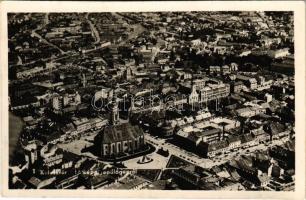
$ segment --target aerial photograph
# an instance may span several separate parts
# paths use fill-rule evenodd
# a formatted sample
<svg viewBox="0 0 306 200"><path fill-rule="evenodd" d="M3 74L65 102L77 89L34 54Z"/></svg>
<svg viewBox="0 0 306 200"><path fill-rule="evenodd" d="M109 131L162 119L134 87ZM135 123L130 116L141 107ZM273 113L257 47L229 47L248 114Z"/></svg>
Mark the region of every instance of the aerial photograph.
<svg viewBox="0 0 306 200"><path fill-rule="evenodd" d="M295 91L294 16L292 11L190 11L186 12L57 12L7 13L8 39L8 64L9 140L9 189L136 190L196 190L219 191L295 191Z"/></svg>

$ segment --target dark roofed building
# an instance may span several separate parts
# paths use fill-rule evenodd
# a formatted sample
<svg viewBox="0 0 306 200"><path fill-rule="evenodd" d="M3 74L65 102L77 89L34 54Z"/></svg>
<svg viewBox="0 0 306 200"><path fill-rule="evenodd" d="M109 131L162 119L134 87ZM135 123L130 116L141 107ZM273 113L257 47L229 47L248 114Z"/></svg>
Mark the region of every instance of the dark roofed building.
<svg viewBox="0 0 306 200"><path fill-rule="evenodd" d="M252 141L254 139L252 135L250 134L246 134L239 136L241 137L241 141L242 143L246 143Z"/></svg>
<svg viewBox="0 0 306 200"><path fill-rule="evenodd" d="M214 156L219 153L223 152L227 150L229 146L227 141L226 140L223 140L219 141L212 143L211 144L203 141L200 141L199 146L198 144L197 149L199 153L199 154L205 157L210 157Z"/></svg>
<svg viewBox="0 0 306 200"><path fill-rule="evenodd" d="M222 141L214 143L210 145L209 144L208 151L208 152L212 152L218 150L223 149L228 147L228 145L226 141Z"/></svg>
<svg viewBox="0 0 306 200"><path fill-rule="evenodd" d="M229 144L229 148L233 149L239 147L240 147L241 143L241 139L237 136L229 136L227 140L228 144Z"/></svg>
<svg viewBox="0 0 306 200"><path fill-rule="evenodd" d="M202 168L194 165L192 164L189 165L181 168L180 168L177 170L173 171L173 176L174 182L178 184L181 188L186 189L203 189L203 182L212 175L210 173Z"/></svg>
<svg viewBox="0 0 306 200"><path fill-rule="evenodd" d="M87 175L82 175L82 179L84 184L86 188L91 189L96 189L104 186L112 182L113 182L113 178L109 175L105 174L100 174L98 175L93 176Z"/></svg>
<svg viewBox="0 0 306 200"><path fill-rule="evenodd" d="M128 123L117 125L112 126L108 126L101 132L95 137L95 143L98 148L99 154L102 157L118 157L122 156L126 154L131 154L139 151L145 147L146 145L144 138L144 134L142 129L137 126L133 126Z"/></svg>

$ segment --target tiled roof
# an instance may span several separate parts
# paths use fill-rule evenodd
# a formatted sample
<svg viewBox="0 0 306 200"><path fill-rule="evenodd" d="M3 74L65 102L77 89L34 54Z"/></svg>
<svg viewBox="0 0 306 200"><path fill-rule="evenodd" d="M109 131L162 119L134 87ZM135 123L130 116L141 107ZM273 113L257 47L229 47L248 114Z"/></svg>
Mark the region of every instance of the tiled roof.
<svg viewBox="0 0 306 200"><path fill-rule="evenodd" d="M208 152L214 151L224 148L228 147L228 143L225 141L221 141L211 144L209 144L208 148Z"/></svg>
<svg viewBox="0 0 306 200"><path fill-rule="evenodd" d="M193 132L191 133L186 137L193 142L196 142L199 138L199 136Z"/></svg>
<svg viewBox="0 0 306 200"><path fill-rule="evenodd" d="M232 137L228 137L227 141L229 142L227 143L232 143L240 141L240 138L235 136L230 136Z"/></svg>
<svg viewBox="0 0 306 200"><path fill-rule="evenodd" d="M111 143L121 141L123 141L136 138L142 135L143 135L143 130L141 129L137 126L132 126L131 124L127 123L118 125L112 126L107 126L101 134L102 138L101 138L103 143Z"/></svg>

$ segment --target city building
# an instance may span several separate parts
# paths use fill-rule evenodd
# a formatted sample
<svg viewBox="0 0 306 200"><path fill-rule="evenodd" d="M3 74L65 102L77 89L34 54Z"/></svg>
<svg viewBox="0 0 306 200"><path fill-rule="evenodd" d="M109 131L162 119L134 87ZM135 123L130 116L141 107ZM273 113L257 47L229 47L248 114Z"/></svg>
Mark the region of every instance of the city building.
<svg viewBox="0 0 306 200"><path fill-rule="evenodd" d="M275 58L280 58L290 55L289 50L289 48L283 48L285 49L271 50L269 51L268 54L270 57Z"/></svg>
<svg viewBox="0 0 306 200"><path fill-rule="evenodd" d="M103 130L94 138L94 142L99 156L103 158L110 158L115 159L124 157L131 156L136 153L147 150L147 146L145 141L144 134L143 130L136 125L134 126L129 123L120 123L119 114L118 102L115 93L110 110L110 125L103 128Z"/></svg>
<svg viewBox="0 0 306 200"><path fill-rule="evenodd" d="M95 138L95 143L97 147L99 155L103 158L118 158L133 154L141 151L146 149L146 143L144 137L143 131L137 126L133 126L128 123L123 124L112 126L106 126L102 132L98 134Z"/></svg>
<svg viewBox="0 0 306 200"><path fill-rule="evenodd" d="M245 86L246 86L252 90L257 89L257 80L254 78L243 75L240 75L240 74L236 76L236 79L243 82Z"/></svg>
<svg viewBox="0 0 306 200"><path fill-rule="evenodd" d="M61 95L62 94L54 94L54 96L52 98L52 108L57 111L59 111L64 108L68 106L77 105L79 105L81 102L81 97L78 92L74 92L76 93L65 93Z"/></svg>

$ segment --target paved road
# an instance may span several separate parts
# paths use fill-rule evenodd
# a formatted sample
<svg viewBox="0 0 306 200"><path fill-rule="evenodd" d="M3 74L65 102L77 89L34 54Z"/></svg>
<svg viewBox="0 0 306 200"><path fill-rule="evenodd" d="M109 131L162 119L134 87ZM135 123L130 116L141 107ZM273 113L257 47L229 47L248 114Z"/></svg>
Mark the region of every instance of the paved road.
<svg viewBox="0 0 306 200"><path fill-rule="evenodd" d="M99 44L101 40L100 36L95 26L88 17L89 15L89 14L88 12L85 16L86 19L90 26L91 31L93 36L95 39L95 44Z"/></svg>
<svg viewBox="0 0 306 200"><path fill-rule="evenodd" d="M135 38L146 30L147 29L140 24L138 23L135 24L128 26L132 28L133 28L134 31L133 32L129 32L128 37L128 38L120 43L120 45L123 45L124 44L129 40L133 38ZM122 19L128 22L129 20L130 22L130 19L128 20L122 15L119 13L111 13L118 18Z"/></svg>
<svg viewBox="0 0 306 200"><path fill-rule="evenodd" d="M134 25L131 26L134 28L134 31L130 33L127 39L122 41L120 44L121 45L125 44L129 39L134 38L135 38L140 34L146 30L142 25L138 24ZM67 53L69 52L65 52L62 50L60 50L63 56L54 58L53 59L49 58L42 59L42 61L46 62L51 61L51 60L55 62L57 61L71 57L79 56L79 53L77 52L70 54ZM60 48L54 45L55 44L50 43L39 35L40 34L36 33L36 30L31 31L34 35L35 36L42 39L42 41L46 42L56 48L58 49ZM97 51L106 47L101 46L99 47L98 47L90 49L84 51L86 54L91 53L95 51ZM33 64L39 61L40 59L39 60L28 62L30 63L25 63L20 66L23 66ZM122 18L122 16L121 16L116 13L112 13L115 15Z"/></svg>
<svg viewBox="0 0 306 200"><path fill-rule="evenodd" d="M226 162L234 159L242 155L246 155L253 154L251 153L259 150L260 151L265 151L270 147L277 145L281 145L286 141L288 141L288 139L284 140L275 140L271 143L267 142L268 143L256 145L248 148L243 149L241 148L238 150L226 154L222 154L218 156L211 158L215 163L219 163L216 165L219 165Z"/></svg>
<svg viewBox="0 0 306 200"><path fill-rule="evenodd" d="M61 49L57 46L51 43L45 39L40 35L35 31L37 30L32 30L32 34L33 36L38 38L41 42L45 43L57 49L62 53L60 54L65 54L66 52Z"/></svg>
<svg viewBox="0 0 306 200"><path fill-rule="evenodd" d="M213 158L208 158L210 159L200 157L197 155L191 152L189 152L170 143L165 142L165 139L155 138L152 136L146 133L145 137L147 141L151 144L152 144L158 148L163 147L163 149L168 149L170 154L171 154L184 159L192 163L202 167L205 168L210 168L217 165L220 165L229 161L241 155L250 154L251 152L255 152L256 150L265 151L270 147L277 145L281 145L285 142L288 141L288 138L281 139L277 140L273 140L273 142L271 143L261 144L247 148L244 149L240 148L240 149L233 152L231 152L227 154L221 154L220 156L216 156Z"/></svg>
<svg viewBox="0 0 306 200"><path fill-rule="evenodd" d="M211 159L207 159L200 157L197 155L193 153L189 152L170 143L165 142L165 139L163 139L155 138L148 134L146 134L145 137L147 141L148 142L152 144L158 148L163 147L164 150L168 149L170 154L171 154L184 159L192 163L200 166L204 168L209 168L215 165L216 165Z"/></svg>

